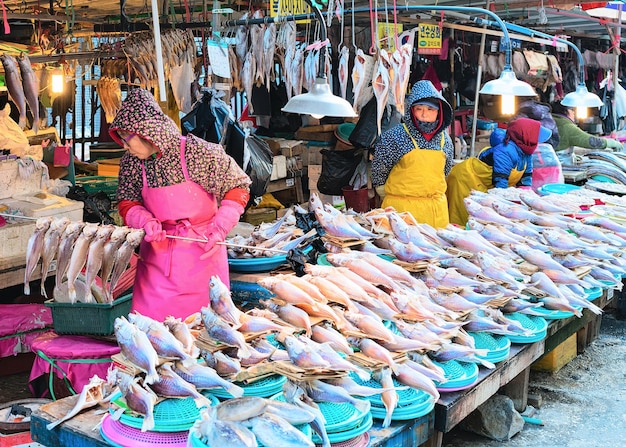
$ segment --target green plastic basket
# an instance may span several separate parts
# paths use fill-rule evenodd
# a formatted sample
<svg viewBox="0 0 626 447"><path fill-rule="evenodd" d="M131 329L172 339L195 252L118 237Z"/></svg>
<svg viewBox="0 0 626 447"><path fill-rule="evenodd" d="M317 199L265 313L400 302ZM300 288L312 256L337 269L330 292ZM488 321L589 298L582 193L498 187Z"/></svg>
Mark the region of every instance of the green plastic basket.
<svg viewBox="0 0 626 447"><path fill-rule="evenodd" d="M548 324L545 318L532 315L527 315L517 312L512 313L504 315L510 319L519 322L523 328L529 331L529 335L506 335L512 343L533 343L544 339L547 335L547 328Z"/></svg>
<svg viewBox="0 0 626 447"><path fill-rule="evenodd" d="M114 323L115 319L121 316L127 316L131 310L132 298L132 294L128 294L115 300L111 303L63 303L52 300L47 300L44 304L51 309L54 331L60 334L83 335L110 335L114 333Z"/></svg>
<svg viewBox="0 0 626 447"><path fill-rule="evenodd" d="M82 186L88 194L94 194L101 191L106 193L109 198L114 201L116 198L118 183L118 177L108 176L86 176L84 177L76 177L76 182L77 186Z"/></svg>

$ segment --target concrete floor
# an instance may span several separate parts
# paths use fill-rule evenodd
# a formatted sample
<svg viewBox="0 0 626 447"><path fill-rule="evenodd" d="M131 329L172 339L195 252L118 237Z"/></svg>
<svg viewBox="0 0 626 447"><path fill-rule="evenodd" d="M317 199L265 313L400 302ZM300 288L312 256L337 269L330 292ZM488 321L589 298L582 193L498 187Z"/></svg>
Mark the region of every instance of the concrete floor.
<svg viewBox="0 0 626 447"><path fill-rule="evenodd" d="M603 318L599 337L581 354L555 374L531 371L529 392L541 395L543 403L535 416L543 421L543 426L526 424L523 430L507 442L497 442L456 428L445 436L443 446L449 447L626 447L626 320L617 319L613 313L606 313ZM0 403L32 397L27 386L29 371L0 377ZM6 366L7 359L3 359L0 371Z"/></svg>

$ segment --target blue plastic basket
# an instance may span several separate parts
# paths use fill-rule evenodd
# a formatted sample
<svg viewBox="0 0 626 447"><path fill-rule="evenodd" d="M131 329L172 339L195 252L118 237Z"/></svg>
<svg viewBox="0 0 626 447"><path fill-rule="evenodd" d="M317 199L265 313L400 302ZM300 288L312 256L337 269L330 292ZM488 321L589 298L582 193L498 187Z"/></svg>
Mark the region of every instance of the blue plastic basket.
<svg viewBox="0 0 626 447"><path fill-rule="evenodd" d="M467 333L475 339L475 347L478 349L488 349L488 352L486 356L476 356L479 358L495 363L502 361L508 358L510 351L511 341L506 336L502 335L492 334L488 332L469 332Z"/></svg>

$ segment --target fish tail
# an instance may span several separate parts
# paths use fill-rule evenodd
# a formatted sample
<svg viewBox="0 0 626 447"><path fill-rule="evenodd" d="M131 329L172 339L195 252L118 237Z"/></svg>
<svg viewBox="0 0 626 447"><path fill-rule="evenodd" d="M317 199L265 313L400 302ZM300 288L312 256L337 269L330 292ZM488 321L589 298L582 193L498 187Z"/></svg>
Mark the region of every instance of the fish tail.
<svg viewBox="0 0 626 447"><path fill-rule="evenodd" d="M146 376L144 382L147 384L152 384L156 383L160 380L159 377L159 376L155 369L154 368L152 372L151 370Z"/></svg>
<svg viewBox="0 0 626 447"><path fill-rule="evenodd" d="M228 392L233 396L237 398L238 397L242 397L244 394L244 389L241 387L235 384L231 384L228 388Z"/></svg>
<svg viewBox="0 0 626 447"><path fill-rule="evenodd" d="M392 420L393 410L394 409L388 409L384 420L382 424L382 428L388 428L390 425Z"/></svg>
<svg viewBox="0 0 626 447"><path fill-rule="evenodd" d="M149 431L153 429L155 425L154 417L152 413L149 413L151 414L145 416L142 424L141 431L144 432Z"/></svg>
<svg viewBox="0 0 626 447"><path fill-rule="evenodd" d="M76 298L77 298L76 294L76 290L73 284L68 282L68 295L69 299L72 304L76 303Z"/></svg>
<svg viewBox="0 0 626 447"><path fill-rule="evenodd" d="M45 298L47 299L48 298L47 293L45 288L44 279L42 279L41 284L41 295ZM45 279L45 276L44 277Z"/></svg>
<svg viewBox="0 0 626 447"><path fill-rule="evenodd" d="M30 285L28 279L24 284L24 295L30 295Z"/></svg>
<svg viewBox="0 0 626 447"><path fill-rule="evenodd" d="M18 123L20 128L23 129L26 127L26 116L24 115L19 117L19 121Z"/></svg>

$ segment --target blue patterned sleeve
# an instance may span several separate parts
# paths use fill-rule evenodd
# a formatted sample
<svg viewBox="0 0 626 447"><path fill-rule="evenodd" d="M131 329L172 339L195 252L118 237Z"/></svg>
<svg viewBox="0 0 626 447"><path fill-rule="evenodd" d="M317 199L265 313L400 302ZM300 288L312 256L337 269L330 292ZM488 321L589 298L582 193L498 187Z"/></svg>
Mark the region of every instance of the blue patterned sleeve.
<svg viewBox="0 0 626 447"><path fill-rule="evenodd" d="M374 156L372 162L372 186L380 186L385 184L392 169L405 152L398 149L393 141L387 141L382 135L375 144L374 151Z"/></svg>

